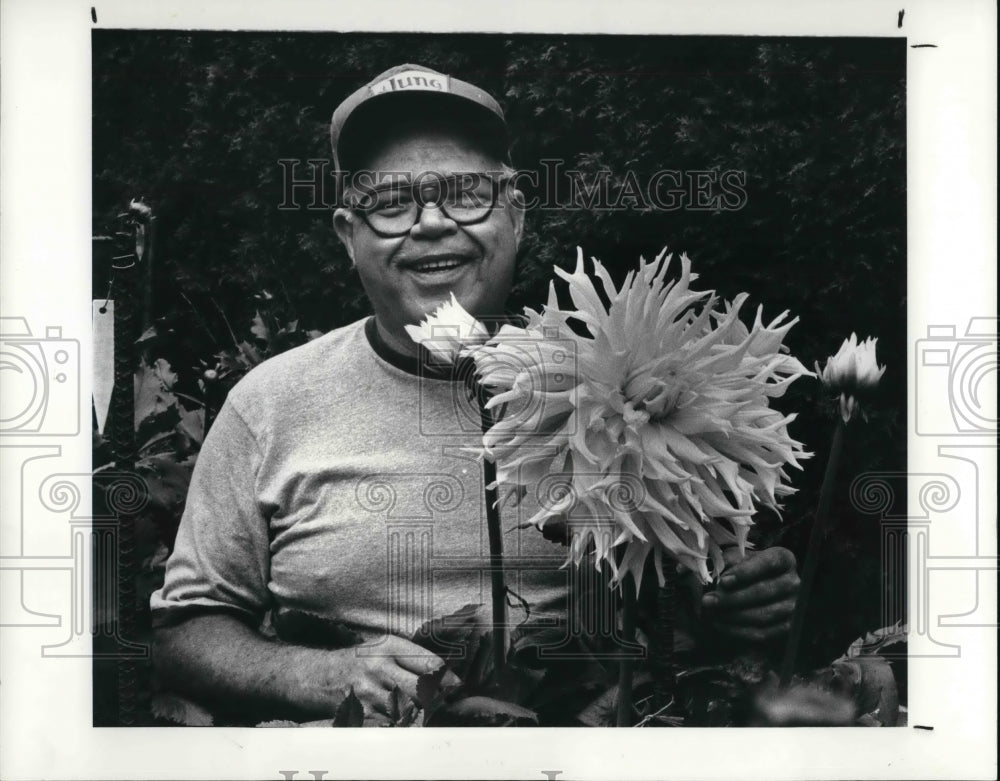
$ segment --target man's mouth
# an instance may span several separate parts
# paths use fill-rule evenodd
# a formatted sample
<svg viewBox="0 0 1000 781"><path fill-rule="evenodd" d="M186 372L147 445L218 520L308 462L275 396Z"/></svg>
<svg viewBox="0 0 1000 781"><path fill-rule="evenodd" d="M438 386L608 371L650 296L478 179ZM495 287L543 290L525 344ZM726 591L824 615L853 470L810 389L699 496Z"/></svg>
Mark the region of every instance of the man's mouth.
<svg viewBox="0 0 1000 781"><path fill-rule="evenodd" d="M460 267L470 262L469 258L459 256L450 255L446 256L441 256L422 258L405 262L401 264L405 270L427 275L442 274Z"/></svg>

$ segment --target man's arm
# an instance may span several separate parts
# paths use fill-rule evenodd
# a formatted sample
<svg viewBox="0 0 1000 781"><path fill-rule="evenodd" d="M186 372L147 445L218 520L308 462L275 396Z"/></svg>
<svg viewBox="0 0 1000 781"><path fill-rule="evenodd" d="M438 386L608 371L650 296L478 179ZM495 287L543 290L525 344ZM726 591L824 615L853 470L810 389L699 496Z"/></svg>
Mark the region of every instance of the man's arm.
<svg viewBox="0 0 1000 781"><path fill-rule="evenodd" d="M407 696L415 698L417 677L443 665L441 658L402 638L389 636L374 643L333 651L286 644L265 637L235 617L222 613L211 613L191 617L178 624L156 629L153 663L163 686L209 707L235 711L264 719L284 718L304 720L332 717L351 687L368 712L388 714L391 691L397 686Z"/></svg>

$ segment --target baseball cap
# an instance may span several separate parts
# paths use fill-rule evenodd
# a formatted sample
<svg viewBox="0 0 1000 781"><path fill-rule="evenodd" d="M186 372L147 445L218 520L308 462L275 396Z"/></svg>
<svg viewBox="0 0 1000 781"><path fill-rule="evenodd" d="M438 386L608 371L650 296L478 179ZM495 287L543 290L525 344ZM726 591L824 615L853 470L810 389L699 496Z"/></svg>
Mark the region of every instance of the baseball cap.
<svg viewBox="0 0 1000 781"><path fill-rule="evenodd" d="M433 116L435 111L468 129L489 148L496 151L502 161L509 162L507 128L503 112L498 102L486 91L470 83L420 65L407 63L390 68L350 95L336 108L332 116L330 134L335 169L339 174L357 164L359 155L372 144L378 128L390 126L394 118L414 115Z"/></svg>

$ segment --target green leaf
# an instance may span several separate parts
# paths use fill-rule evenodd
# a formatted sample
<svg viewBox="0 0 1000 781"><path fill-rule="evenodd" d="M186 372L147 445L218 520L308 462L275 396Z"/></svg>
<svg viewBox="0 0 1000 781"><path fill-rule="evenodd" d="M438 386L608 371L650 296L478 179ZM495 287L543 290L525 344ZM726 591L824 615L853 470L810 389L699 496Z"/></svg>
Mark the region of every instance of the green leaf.
<svg viewBox="0 0 1000 781"><path fill-rule="evenodd" d="M488 631L477 636L470 636L466 643L465 662L456 666L456 672L470 690L475 691L483 689L490 684L495 668L491 638Z"/></svg>
<svg viewBox="0 0 1000 781"><path fill-rule="evenodd" d="M331 726L336 727L359 727L363 725L364 721L364 709L359 699L355 695L352 686L347 695L338 707Z"/></svg>
<svg viewBox="0 0 1000 781"><path fill-rule="evenodd" d="M263 357L258 349L246 341L244 341L237 344L241 354L246 360L247 365L251 368L259 364L263 361Z"/></svg>
<svg viewBox="0 0 1000 781"><path fill-rule="evenodd" d="M435 722L436 726L512 726L526 722L537 724L538 718L535 712L513 703L485 696L470 696L438 709Z"/></svg>
<svg viewBox="0 0 1000 781"><path fill-rule="evenodd" d="M136 345L140 345L153 340L158 336L158 332L156 326L151 326L145 330L141 336L136 341Z"/></svg>
<svg viewBox="0 0 1000 781"><path fill-rule="evenodd" d="M619 689L618 685L614 684L603 691L576 715L577 720L586 726L611 726L615 724L616 718L616 707ZM648 683L651 679L649 673L643 672L633 677L633 690Z"/></svg>
<svg viewBox="0 0 1000 781"><path fill-rule="evenodd" d="M825 690L847 697L853 702L859 719L867 715L864 724L871 726L895 726L899 712L898 687L890 663L884 658L872 655L836 661L829 667L816 672L814 681Z"/></svg>
<svg viewBox="0 0 1000 781"><path fill-rule="evenodd" d="M169 389L177 379L177 375L172 372L169 363L160 358L151 366L143 364L136 371L134 377L134 410L135 430L146 419L164 412L177 405L177 399Z"/></svg>
<svg viewBox="0 0 1000 781"><path fill-rule="evenodd" d="M171 437L173 432L171 431L162 431L153 435L144 442L138 449L140 455L144 455L151 452L153 450L153 446Z"/></svg>
<svg viewBox="0 0 1000 781"><path fill-rule="evenodd" d="M436 670L418 676L416 690L418 704L429 714L443 699L449 691L453 690L458 687L445 687L442 680L448 671L447 665L443 665Z"/></svg>
<svg viewBox="0 0 1000 781"><path fill-rule="evenodd" d="M251 333L257 338L266 343L270 342L270 330L264 322L259 310L257 310L252 320Z"/></svg>
<svg viewBox="0 0 1000 781"><path fill-rule="evenodd" d="M143 460L137 467L145 480L148 492L150 509L162 512L178 518L185 501L193 466L189 463L180 463L167 456L155 456Z"/></svg>
<svg viewBox="0 0 1000 781"><path fill-rule="evenodd" d="M389 719L393 727L410 727L415 721L419 711L419 706L415 701L403 693L399 686L394 686L390 694L389 703Z"/></svg>
<svg viewBox="0 0 1000 781"><path fill-rule="evenodd" d="M436 654L447 661L452 658L469 658L465 648L472 636L476 637L488 631L485 626L481 603L468 603L449 615L433 619L425 623L416 631L411 639L414 643Z"/></svg>
<svg viewBox="0 0 1000 781"><path fill-rule="evenodd" d="M159 379L164 390L168 391L172 389L178 378L177 374L173 372L169 363L165 360L161 358L155 361L153 369Z"/></svg>
<svg viewBox="0 0 1000 781"><path fill-rule="evenodd" d="M185 409L182 405L178 405L180 420L178 424L178 429L194 443L200 446L204 438L204 433L205 413L204 408L189 410Z"/></svg>
<svg viewBox="0 0 1000 781"><path fill-rule="evenodd" d="M869 633L851 643L842 659L851 659L861 656L877 654L883 649L899 643L905 643L908 638L908 627L898 620L893 626L884 627Z"/></svg>

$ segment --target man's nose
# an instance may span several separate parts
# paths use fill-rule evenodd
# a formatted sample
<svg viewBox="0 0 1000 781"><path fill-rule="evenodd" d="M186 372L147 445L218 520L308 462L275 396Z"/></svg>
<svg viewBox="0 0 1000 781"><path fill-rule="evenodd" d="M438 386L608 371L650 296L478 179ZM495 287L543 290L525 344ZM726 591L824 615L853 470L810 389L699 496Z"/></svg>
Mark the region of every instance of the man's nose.
<svg viewBox="0 0 1000 781"><path fill-rule="evenodd" d="M456 222L449 217L439 205L433 201L428 201L422 205L418 219L411 230L411 235L415 238L434 238L440 235L456 232L458 226Z"/></svg>

